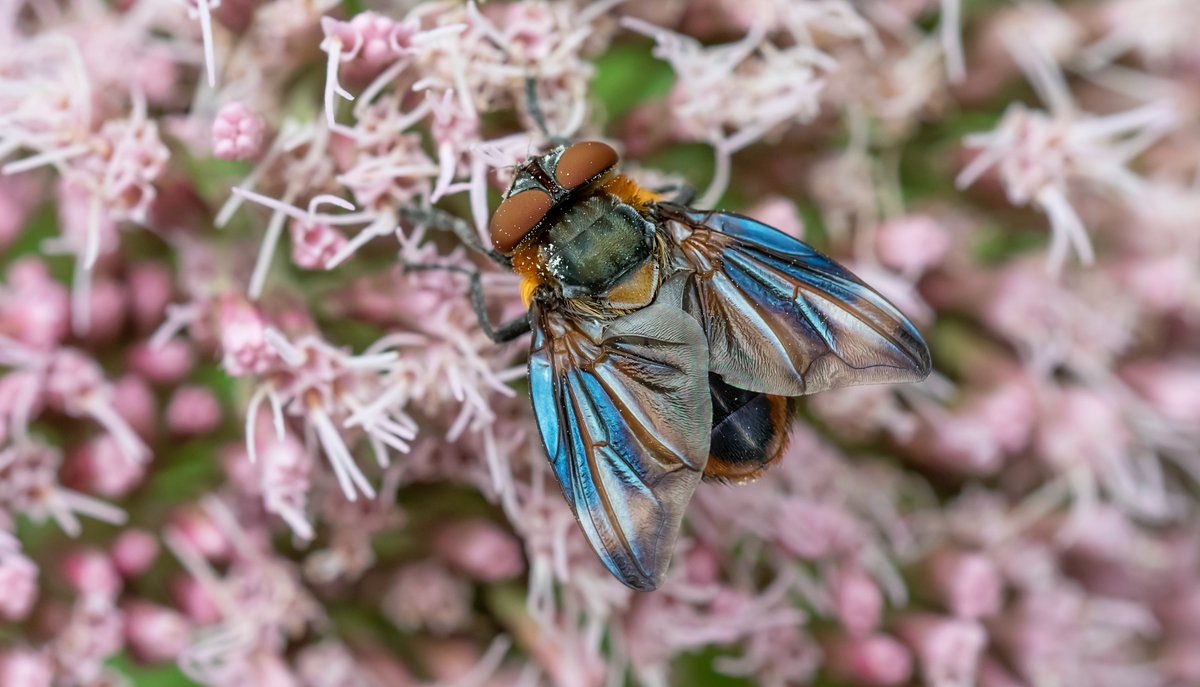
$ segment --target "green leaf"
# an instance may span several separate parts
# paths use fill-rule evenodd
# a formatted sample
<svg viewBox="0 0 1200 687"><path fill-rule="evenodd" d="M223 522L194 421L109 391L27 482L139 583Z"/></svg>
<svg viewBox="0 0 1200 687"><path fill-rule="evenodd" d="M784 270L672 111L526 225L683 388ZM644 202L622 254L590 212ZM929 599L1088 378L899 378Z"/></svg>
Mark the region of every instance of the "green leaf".
<svg viewBox="0 0 1200 687"><path fill-rule="evenodd" d="M592 84L592 96L603 105L610 120L616 120L624 116L640 104L661 98L670 91L675 78L670 66L651 55L652 43L646 42L616 45L595 60L596 71Z"/></svg>

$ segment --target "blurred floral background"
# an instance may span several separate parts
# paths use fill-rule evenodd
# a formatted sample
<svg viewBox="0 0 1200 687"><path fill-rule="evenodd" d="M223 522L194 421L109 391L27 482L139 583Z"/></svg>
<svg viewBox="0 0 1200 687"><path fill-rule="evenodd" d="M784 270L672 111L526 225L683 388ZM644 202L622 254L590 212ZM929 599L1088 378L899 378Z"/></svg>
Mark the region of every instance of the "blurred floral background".
<svg viewBox="0 0 1200 687"><path fill-rule="evenodd" d="M6 687L242 687L900 685L1015 687L1200 685L1200 544L1196 497L1200 452L1200 4L1194 0L747 0L396 2L313 0L4 0L0 13L0 683ZM784 460L752 486L702 485L691 505L668 582L653 594L630 592L598 565L547 470L524 385L526 341L496 347L479 331L461 274L404 271L404 262L480 267L495 320L521 312L516 279L466 251L445 228L453 220L482 231L516 164L551 145L529 113L536 100L554 137L607 139L624 152L626 169L647 186L694 185L699 205L747 212L840 258L916 320L932 346L936 373L920 386L858 388L806 398Z"/></svg>

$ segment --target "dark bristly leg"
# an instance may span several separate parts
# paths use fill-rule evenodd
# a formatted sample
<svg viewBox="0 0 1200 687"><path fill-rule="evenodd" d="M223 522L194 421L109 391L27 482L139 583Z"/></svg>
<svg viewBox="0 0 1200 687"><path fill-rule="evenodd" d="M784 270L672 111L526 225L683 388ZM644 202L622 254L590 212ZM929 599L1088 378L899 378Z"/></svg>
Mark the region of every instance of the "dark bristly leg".
<svg viewBox="0 0 1200 687"><path fill-rule="evenodd" d="M489 246L485 246L472 226L464 220L437 208L401 208L398 213L401 220L422 224L431 229L451 232L463 243L472 249L487 256L495 262L506 267L511 267L511 259Z"/></svg>
<svg viewBox="0 0 1200 687"><path fill-rule="evenodd" d="M695 199L697 194L695 189L691 186L686 184L677 184L653 189L655 193L665 196L674 194L669 200L670 203L682 206L690 206Z"/></svg>
<svg viewBox="0 0 1200 687"><path fill-rule="evenodd" d="M405 271L425 271L442 270L466 275L470 280L470 297L473 309L485 334L495 343L507 343L529 332L531 328L528 314L494 327L488 319L480 272L452 265L424 264L405 264Z"/></svg>
<svg viewBox="0 0 1200 687"><path fill-rule="evenodd" d="M542 112L537 91L537 79L532 75L525 75L525 93L529 114L543 136L554 145L567 145L571 141L551 133Z"/></svg>

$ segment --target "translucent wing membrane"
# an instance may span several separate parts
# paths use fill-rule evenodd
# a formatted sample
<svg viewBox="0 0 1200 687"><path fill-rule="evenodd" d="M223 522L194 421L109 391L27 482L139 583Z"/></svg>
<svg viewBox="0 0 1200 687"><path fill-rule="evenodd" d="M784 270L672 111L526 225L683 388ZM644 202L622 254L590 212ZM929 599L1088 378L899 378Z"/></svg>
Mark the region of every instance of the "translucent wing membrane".
<svg viewBox="0 0 1200 687"><path fill-rule="evenodd" d="M780 396L798 396L851 385L921 381L929 372L930 362L928 348L915 328L895 307L844 268L803 243L761 223L733 214L694 211L663 204L658 210L684 232L673 232L682 258L696 272L685 294L685 309L705 326L710 352L710 369L732 386Z"/></svg>
<svg viewBox="0 0 1200 687"><path fill-rule="evenodd" d="M611 322L597 334L588 334L574 319L535 303L532 311L533 331L530 360L530 383L536 418L547 453L565 496L588 539L608 569L631 588L654 590L665 574L684 510L700 479L708 455L711 418L706 346L703 331L695 320L678 307L656 304Z"/></svg>

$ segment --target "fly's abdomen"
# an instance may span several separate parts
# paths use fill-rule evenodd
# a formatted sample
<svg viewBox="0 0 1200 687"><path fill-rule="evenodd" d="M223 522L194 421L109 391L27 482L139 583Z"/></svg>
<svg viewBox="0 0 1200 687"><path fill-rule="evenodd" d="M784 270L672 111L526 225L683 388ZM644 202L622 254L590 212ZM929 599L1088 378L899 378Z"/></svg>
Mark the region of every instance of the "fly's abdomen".
<svg viewBox="0 0 1200 687"><path fill-rule="evenodd" d="M790 416L787 398L740 389L726 384L718 375L710 373L710 392L713 408L713 419L710 437L710 456L704 472L704 478L733 482L746 482L757 478L772 463L780 457L786 445Z"/></svg>

